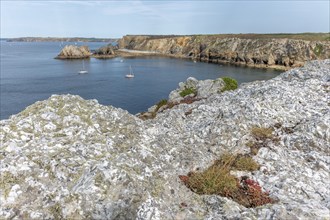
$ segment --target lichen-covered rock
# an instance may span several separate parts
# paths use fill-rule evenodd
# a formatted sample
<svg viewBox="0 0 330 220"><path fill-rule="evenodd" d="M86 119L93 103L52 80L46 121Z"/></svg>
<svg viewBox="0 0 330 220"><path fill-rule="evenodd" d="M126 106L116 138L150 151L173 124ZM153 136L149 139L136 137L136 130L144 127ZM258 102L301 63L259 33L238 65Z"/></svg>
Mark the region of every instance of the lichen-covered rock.
<svg viewBox="0 0 330 220"><path fill-rule="evenodd" d="M61 51L59 55L55 58L58 59L80 59L89 58L91 54L90 50L89 50L88 46L80 46L80 47L72 45L66 45Z"/></svg>
<svg viewBox="0 0 330 220"><path fill-rule="evenodd" d="M123 110L98 104L96 100L84 100L78 96L68 95L54 95L47 100L38 102L30 106L20 113L0 122L0 176L0 219L7 219L199 219L327 219L329 215L329 205L330 197L328 188L329 172L330 112L329 103L330 81L330 60L312 62L299 69L293 69L271 80L243 84L236 91L228 91L188 104L181 104L160 113L152 120L143 121ZM261 166L260 170L244 174L257 181L264 189L269 191L271 197L278 199L277 203L254 208L246 208L229 199L215 195L198 195L188 189L179 179L177 175L185 175L189 172L204 169L226 151L237 152L249 152L248 144L253 138L250 130L255 126L271 127L276 140L265 143L254 158Z"/></svg>
<svg viewBox="0 0 330 220"><path fill-rule="evenodd" d="M183 92L184 91L190 88L192 93L188 94L189 95L191 94L198 99L205 98L210 96L221 92L225 85L222 79L221 78L214 80L203 80L199 81L193 77L189 77L186 81L187 82L183 82L179 83L179 87L177 89L172 91L169 95L168 102L179 102L184 99L185 96Z"/></svg>

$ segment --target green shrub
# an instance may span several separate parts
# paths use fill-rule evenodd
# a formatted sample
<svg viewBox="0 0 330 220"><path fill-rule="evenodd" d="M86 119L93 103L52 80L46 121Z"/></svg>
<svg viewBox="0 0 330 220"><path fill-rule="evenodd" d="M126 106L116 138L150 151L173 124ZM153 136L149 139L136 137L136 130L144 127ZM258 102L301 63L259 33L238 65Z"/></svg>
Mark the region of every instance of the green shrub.
<svg viewBox="0 0 330 220"><path fill-rule="evenodd" d="M192 94L196 95L197 93L196 89L192 88L185 88L184 90L179 93L181 97L184 97L188 95Z"/></svg>
<svg viewBox="0 0 330 220"><path fill-rule="evenodd" d="M237 81L236 80L229 77L222 77L222 79L225 83L225 87L220 91L222 92L230 90L234 90L237 89L238 85Z"/></svg>

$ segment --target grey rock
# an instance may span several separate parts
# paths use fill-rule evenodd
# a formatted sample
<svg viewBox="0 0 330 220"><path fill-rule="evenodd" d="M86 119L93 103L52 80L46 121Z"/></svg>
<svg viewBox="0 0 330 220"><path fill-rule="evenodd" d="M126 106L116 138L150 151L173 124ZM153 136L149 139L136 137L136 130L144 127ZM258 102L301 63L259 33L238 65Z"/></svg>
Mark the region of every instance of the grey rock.
<svg viewBox="0 0 330 220"><path fill-rule="evenodd" d="M183 100L183 96L182 98L180 94L180 89L176 89L178 90L174 90L170 92L168 99L169 102L174 102L172 103L177 102L181 102L179 101Z"/></svg>
<svg viewBox="0 0 330 220"><path fill-rule="evenodd" d="M213 80L207 80L199 81L197 85L197 97L200 98L205 98L210 96L214 94L220 93L222 89L223 89L225 85L224 81L220 78L219 79Z"/></svg>
<svg viewBox="0 0 330 220"><path fill-rule="evenodd" d="M155 119L143 121L123 110L98 104L96 100L84 100L78 96L68 95L55 95L46 100L35 103L20 113L0 122L0 176L0 219L7 219L143 219L328 219L330 197L328 187L329 174L330 110L329 106L330 70L330 60L310 62L302 68L290 70L273 79L242 84L237 90L214 95L189 105L183 104L159 113ZM278 123L282 126L275 129L274 134L280 139L276 143L270 142L258 152L254 159L261 165L261 169L248 174L275 198L280 200L276 203L254 208L246 208L229 199L214 195L198 195L189 190L179 179L177 175L185 175L190 171L206 168L224 152L249 152L246 144L251 138L251 127L256 126L273 126ZM185 115L190 110L191 114Z"/></svg>
<svg viewBox="0 0 330 220"><path fill-rule="evenodd" d="M224 88L225 84L221 78L214 80L201 80L199 81L193 77L188 77L190 78L187 78L186 82L181 82L179 83L179 87L171 92L170 91L168 102L177 102L177 103L184 99L180 94L183 91L188 88L193 88L196 92L196 94L192 94L189 96L199 98L205 98L210 96L214 94L221 93L221 89Z"/></svg>

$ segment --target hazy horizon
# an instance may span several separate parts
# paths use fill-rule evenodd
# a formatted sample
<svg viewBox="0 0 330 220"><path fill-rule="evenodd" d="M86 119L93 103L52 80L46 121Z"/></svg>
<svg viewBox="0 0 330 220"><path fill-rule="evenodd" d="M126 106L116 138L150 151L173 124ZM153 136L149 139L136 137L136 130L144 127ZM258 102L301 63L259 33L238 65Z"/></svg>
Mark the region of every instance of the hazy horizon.
<svg viewBox="0 0 330 220"><path fill-rule="evenodd" d="M61 0L55 1L41 1L21 0L15 1L1 0L1 38L36 37L66 37L71 38L76 37L93 38L119 38L125 35L200 35L253 33L254 34L278 34L283 33L287 34L304 33L330 33L329 1L289 1L285 2L281 1L200 1L196 0L186 1L143 1L139 0L131 1L65 1Z"/></svg>
<svg viewBox="0 0 330 220"><path fill-rule="evenodd" d="M96 37L90 36L92 37L80 36L61 36L57 37L53 36L44 36L46 37L38 36L27 36L7 37L1 37L0 39L20 38L83 38L90 39L88 38L103 39L119 39L124 36L129 35L135 36L133 35L142 36L172 36L170 35L177 36L185 36L204 35L238 35L242 34L243 35L247 34L264 35L285 35L306 34L330 34L330 32L302 32L300 33L229 33L209 34L141 34L124 34L123 36L117 37Z"/></svg>

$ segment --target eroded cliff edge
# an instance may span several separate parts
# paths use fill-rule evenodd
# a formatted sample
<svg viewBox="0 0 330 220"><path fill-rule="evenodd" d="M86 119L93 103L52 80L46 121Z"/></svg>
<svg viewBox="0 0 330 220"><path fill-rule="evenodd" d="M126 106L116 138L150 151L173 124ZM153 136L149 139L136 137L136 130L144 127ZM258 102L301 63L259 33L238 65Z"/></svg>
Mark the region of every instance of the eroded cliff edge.
<svg viewBox="0 0 330 220"><path fill-rule="evenodd" d="M330 40L325 40L321 41L313 40L287 39L284 34L282 39L275 35L277 39L270 36L264 37L264 35L204 35L182 36L145 36L127 35L119 40L119 48L126 49L156 52L160 54L197 60L215 63L224 63L239 64L257 67L261 67L286 69L303 66L306 61L321 59L330 59Z"/></svg>
<svg viewBox="0 0 330 220"><path fill-rule="evenodd" d="M323 219L328 217L330 196L328 188L329 172L330 112L329 104L330 82L330 60L308 62L303 68L293 69L271 80L243 84L236 90L214 95L191 104L181 104L157 114L155 119L143 121L123 110L98 104L96 100L84 100L78 96L68 95L55 95L46 100L35 103L20 113L0 122L1 126L0 138L1 142L0 151L0 219L13 219L150 219ZM197 195L184 186L178 177L192 171L204 169L225 152L246 152L250 150L247 144L251 138L251 130L253 126L272 127L278 141L265 143L254 157L261 167L258 171L243 173L256 181L279 202L254 208L246 208L229 199L215 195Z"/></svg>

